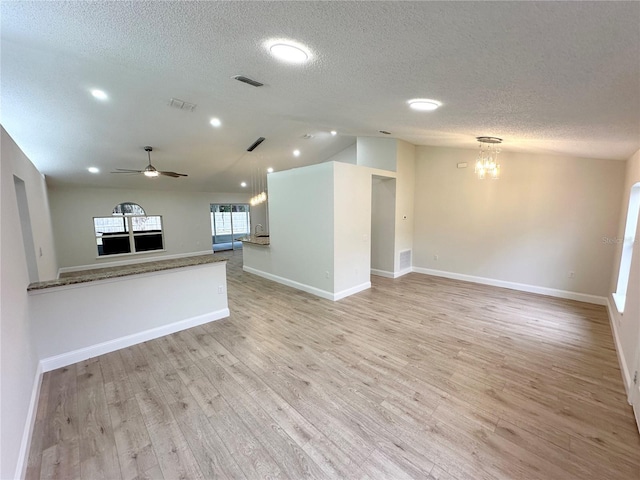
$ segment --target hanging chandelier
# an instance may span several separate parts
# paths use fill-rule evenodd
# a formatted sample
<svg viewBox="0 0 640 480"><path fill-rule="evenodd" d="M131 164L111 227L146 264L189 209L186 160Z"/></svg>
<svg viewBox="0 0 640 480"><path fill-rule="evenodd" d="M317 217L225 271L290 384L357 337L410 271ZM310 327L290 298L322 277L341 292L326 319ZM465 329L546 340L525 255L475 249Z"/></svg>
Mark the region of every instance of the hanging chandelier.
<svg viewBox="0 0 640 480"><path fill-rule="evenodd" d="M502 139L495 137L482 136L476 138L478 142L480 142L478 155L475 166L475 172L479 179L483 179L487 177L494 179L498 179L500 174L500 165L498 162L498 155L501 151L499 146L502 142Z"/></svg>

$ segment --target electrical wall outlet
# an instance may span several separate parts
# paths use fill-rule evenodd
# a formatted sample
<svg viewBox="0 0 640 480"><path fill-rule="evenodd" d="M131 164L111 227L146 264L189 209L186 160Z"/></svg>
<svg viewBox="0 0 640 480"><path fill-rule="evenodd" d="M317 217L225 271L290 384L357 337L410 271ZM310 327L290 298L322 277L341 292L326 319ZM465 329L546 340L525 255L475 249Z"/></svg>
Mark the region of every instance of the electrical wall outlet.
<svg viewBox="0 0 640 480"><path fill-rule="evenodd" d="M221 285L219 286L218 287L218 294L223 294L224 292L224 287L225 286Z"/></svg>
<svg viewBox="0 0 640 480"><path fill-rule="evenodd" d="M436 254L435 255L434 253L433 258L436 262L439 258L440 257Z"/></svg>
<svg viewBox="0 0 640 480"><path fill-rule="evenodd" d="M575 277L575 272L573 271L569 271L568 274L568 278L572 279L573 278Z"/></svg>

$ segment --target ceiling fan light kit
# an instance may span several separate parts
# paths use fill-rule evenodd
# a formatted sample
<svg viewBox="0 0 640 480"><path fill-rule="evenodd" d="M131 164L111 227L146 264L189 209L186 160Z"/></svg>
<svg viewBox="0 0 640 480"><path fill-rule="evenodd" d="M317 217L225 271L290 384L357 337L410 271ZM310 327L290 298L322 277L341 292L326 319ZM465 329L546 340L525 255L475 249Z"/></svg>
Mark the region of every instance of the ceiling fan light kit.
<svg viewBox="0 0 640 480"><path fill-rule="evenodd" d="M171 171L160 171L155 168L151 163L150 154L154 149L150 146L145 146L144 149L148 155L148 165L142 170L121 169L119 168L115 171L110 173L119 173L140 174L140 173L149 178L154 178L160 176L166 176L174 178L187 177L187 174L179 173Z"/></svg>

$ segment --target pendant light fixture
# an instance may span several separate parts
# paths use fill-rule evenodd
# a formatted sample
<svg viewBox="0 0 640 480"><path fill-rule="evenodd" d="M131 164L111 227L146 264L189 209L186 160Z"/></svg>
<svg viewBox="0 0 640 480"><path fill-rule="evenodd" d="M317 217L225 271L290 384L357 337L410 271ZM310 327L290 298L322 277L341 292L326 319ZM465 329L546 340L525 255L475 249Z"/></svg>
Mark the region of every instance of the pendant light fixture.
<svg viewBox="0 0 640 480"><path fill-rule="evenodd" d="M498 155L501 151L499 146L502 142L501 138L485 136L475 138L479 142L480 142L478 155L475 166L475 172L479 179L484 179L488 177L492 179L499 179L500 171L501 166L498 162Z"/></svg>

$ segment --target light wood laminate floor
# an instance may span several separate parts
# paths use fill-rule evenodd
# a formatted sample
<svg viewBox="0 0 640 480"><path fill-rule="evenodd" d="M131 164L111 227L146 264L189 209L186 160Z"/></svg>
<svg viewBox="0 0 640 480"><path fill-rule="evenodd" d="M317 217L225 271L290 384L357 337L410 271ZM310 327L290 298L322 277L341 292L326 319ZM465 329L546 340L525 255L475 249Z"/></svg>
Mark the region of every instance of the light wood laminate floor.
<svg viewBox="0 0 640 480"><path fill-rule="evenodd" d="M560 479L640 479L640 439L624 389L604 307L416 274L393 280L373 276L371 289L335 303L241 272L241 254L235 253L228 265L228 286L231 317L44 374L26 478L92 479L335 478L362 479Z"/></svg>

